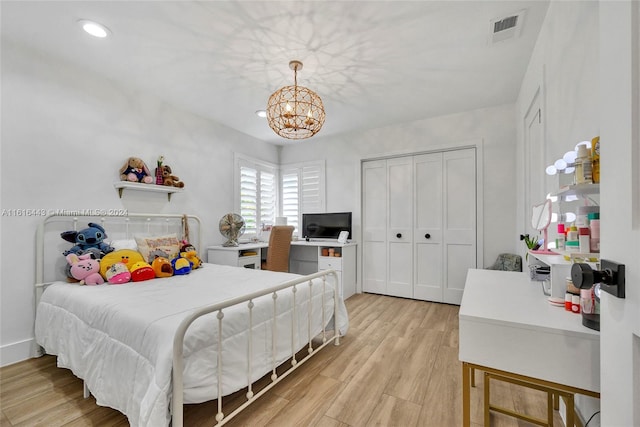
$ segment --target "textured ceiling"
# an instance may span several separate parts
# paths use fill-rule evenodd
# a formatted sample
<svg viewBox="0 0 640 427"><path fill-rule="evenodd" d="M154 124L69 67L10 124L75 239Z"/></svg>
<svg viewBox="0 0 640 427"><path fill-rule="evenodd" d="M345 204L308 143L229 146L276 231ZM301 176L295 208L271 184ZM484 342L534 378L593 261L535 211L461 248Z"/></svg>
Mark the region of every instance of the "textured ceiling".
<svg viewBox="0 0 640 427"><path fill-rule="evenodd" d="M287 63L295 58L304 62L304 69L298 73L298 83L314 90L322 97L327 115L324 127L315 138L334 134L514 102L548 5L546 1L477 1L206 1L202 2L186 1L1 1L2 37L57 57L115 80L125 86L151 93L170 103L265 141L280 144L291 143L274 134L263 119L256 117L254 111L265 108L269 95L281 86L292 84L293 74ZM490 44L490 20L516 13L525 9L521 35L517 38L494 44ZM95 39L82 32L76 23L77 19L91 19L106 25L114 34L106 40Z"/></svg>

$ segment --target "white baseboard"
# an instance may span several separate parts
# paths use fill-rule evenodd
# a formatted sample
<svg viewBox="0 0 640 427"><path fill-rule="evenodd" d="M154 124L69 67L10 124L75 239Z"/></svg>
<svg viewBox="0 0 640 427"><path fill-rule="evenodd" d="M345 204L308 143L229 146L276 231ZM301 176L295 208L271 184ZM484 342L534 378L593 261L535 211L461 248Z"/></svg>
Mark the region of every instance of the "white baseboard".
<svg viewBox="0 0 640 427"><path fill-rule="evenodd" d="M26 360L35 357L41 356L40 349L33 338L30 339L1 346L0 349L0 367L6 366Z"/></svg>

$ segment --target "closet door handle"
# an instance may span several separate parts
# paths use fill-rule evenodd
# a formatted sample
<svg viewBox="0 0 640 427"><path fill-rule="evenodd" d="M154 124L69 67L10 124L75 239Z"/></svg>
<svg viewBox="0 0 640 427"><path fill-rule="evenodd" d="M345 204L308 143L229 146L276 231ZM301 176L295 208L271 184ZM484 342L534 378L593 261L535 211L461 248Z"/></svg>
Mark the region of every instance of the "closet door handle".
<svg viewBox="0 0 640 427"><path fill-rule="evenodd" d="M397 233L396 236L398 238L402 238L402 234L401 233Z"/></svg>
<svg viewBox="0 0 640 427"><path fill-rule="evenodd" d="M428 233L424 235L425 239L430 239L431 235Z"/></svg>

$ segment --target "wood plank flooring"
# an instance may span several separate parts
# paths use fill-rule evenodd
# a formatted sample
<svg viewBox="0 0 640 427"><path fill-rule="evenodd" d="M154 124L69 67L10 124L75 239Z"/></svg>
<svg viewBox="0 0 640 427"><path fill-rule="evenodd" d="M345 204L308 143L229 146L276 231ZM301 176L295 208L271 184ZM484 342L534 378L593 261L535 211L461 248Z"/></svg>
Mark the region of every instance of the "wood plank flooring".
<svg viewBox="0 0 640 427"><path fill-rule="evenodd" d="M328 346L227 425L231 427L246 426L312 426L320 427L395 426L401 427L422 426L461 426L461 365L458 359L458 307L369 294L356 294L346 301L350 317L350 329L339 347ZM55 357L44 356L0 369L0 426L128 426L127 418L115 410L95 405L95 398L82 399L82 382L68 370L56 368ZM492 403L544 419L546 408L545 394L509 384L492 382ZM216 406L211 402L185 406L185 426L213 425ZM482 426L482 376L477 374L477 387L472 392L472 426ZM499 414L492 414L492 425L499 427L527 426L532 424ZM243 392L239 392L229 402L241 402ZM560 416L556 412L554 425L563 426Z"/></svg>

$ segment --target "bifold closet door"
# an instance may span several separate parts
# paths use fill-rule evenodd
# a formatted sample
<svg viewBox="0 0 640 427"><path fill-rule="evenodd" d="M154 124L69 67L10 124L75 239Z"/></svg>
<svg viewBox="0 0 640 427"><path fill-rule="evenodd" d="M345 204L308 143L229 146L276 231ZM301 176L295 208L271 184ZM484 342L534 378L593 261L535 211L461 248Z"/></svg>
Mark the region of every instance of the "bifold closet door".
<svg viewBox="0 0 640 427"><path fill-rule="evenodd" d="M385 160L364 162L362 167L363 233L363 291L382 294L387 294L387 169Z"/></svg>
<svg viewBox="0 0 640 427"><path fill-rule="evenodd" d="M401 157L387 160L387 187L388 212L387 235L388 270L387 295L409 298L413 298L413 167L412 157Z"/></svg>
<svg viewBox="0 0 640 427"><path fill-rule="evenodd" d="M476 268L476 171L475 149L471 148L364 162L362 166L363 198L363 291L423 300L460 304L468 268Z"/></svg>
<svg viewBox="0 0 640 427"><path fill-rule="evenodd" d="M418 155L414 157L415 192L414 215L414 262L415 266L414 281L414 299L441 302L443 298L443 196L443 152L430 154Z"/></svg>

